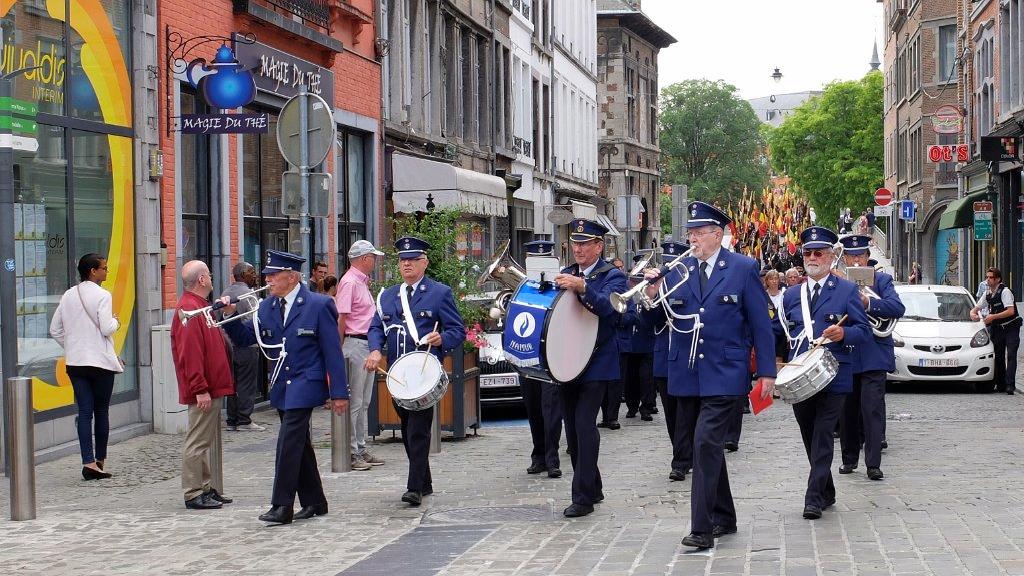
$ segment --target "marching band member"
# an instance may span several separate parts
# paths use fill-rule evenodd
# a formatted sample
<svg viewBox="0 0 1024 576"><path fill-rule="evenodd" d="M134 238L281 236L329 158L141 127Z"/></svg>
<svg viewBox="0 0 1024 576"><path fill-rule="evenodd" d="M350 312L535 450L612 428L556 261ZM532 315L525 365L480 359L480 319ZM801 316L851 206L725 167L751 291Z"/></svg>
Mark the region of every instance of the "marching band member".
<svg viewBox="0 0 1024 576"><path fill-rule="evenodd" d="M418 346L430 345L430 352L443 361L445 353L459 346L466 338L465 327L456 306L451 288L424 276L429 263L426 251L432 247L423 240L412 237L402 237L395 242L400 261L399 269L403 282L383 290L377 297L377 309L367 334L370 352L365 365L367 370L376 371L382 358L381 350L387 347L387 359L389 367L403 354L417 350ZM400 499L413 507L420 506L423 496L434 493L428 458L434 407L416 411L408 410L393 402L401 421L402 439L409 462L407 490Z"/></svg>
<svg viewBox="0 0 1024 576"><path fill-rule="evenodd" d="M822 511L835 503L836 493L831 472L834 450L833 436L846 396L852 389L852 358L847 346L864 344L871 338L868 322L856 285L830 273L834 257L833 247L838 239L835 233L825 227L811 226L801 233L802 253L808 281L786 290L783 302L785 314L780 318L790 340L789 360L810 349L817 338L827 339L827 347L839 364L838 374L825 388L806 400L792 404L810 466L803 511L804 519L819 519Z"/></svg>
<svg viewBox="0 0 1024 576"><path fill-rule="evenodd" d="M331 408L337 415L348 409L348 394L345 364L340 348L336 309L332 298L311 292L301 281L300 267L306 260L291 253L268 250L267 262L262 271L269 286L270 296L261 301L255 318L224 324L224 328L235 346L248 346L259 343L265 349L278 349L271 379L270 402L278 411L281 422L278 438L271 509L259 517L261 521L282 524L326 514L328 509L310 436L310 421L313 408L324 405L329 398ZM231 315L235 308L225 296L224 312ZM302 509L293 515L293 506L297 493Z"/></svg>
<svg viewBox="0 0 1024 576"><path fill-rule="evenodd" d="M565 268L553 280L559 288L573 291L586 309L599 317L599 328L594 352L583 374L574 381L561 385L567 443L573 468L572 504L563 510L565 517L579 517L593 513L593 505L604 499L598 461L600 438L596 423L597 413L602 403L608 382L620 378L618 353L615 329L621 317L610 304L610 293L626 291L626 282L624 274L601 257L604 247L604 235L609 231L597 222L577 218L571 222L569 238L575 263Z"/></svg>
<svg viewBox="0 0 1024 576"><path fill-rule="evenodd" d="M850 474L856 469L859 460L862 431L864 444L864 457L868 478L879 481L884 477L880 467L885 418L885 393L886 373L895 370L894 344L891 336L880 337L873 334L866 342L851 349L853 372L853 389L847 397L841 421L840 433L842 464L839 469L839 474ZM861 293L860 300L867 313L878 318L901 318L905 312L905 308L894 288L892 277L882 271L875 271L871 290L881 298L870 298ZM842 257L846 266L869 266L869 249L870 235L850 235L839 240L843 247Z"/></svg>
<svg viewBox="0 0 1024 576"><path fill-rule="evenodd" d="M559 385L550 382L532 379L520 373L520 386L523 396L533 443L530 466L527 470L527 474L537 474L546 471L550 478L558 478L562 476L558 451L562 430L563 411ZM554 242L542 240L523 243L524 252L529 256L553 256Z"/></svg>
<svg viewBox="0 0 1024 576"><path fill-rule="evenodd" d="M630 325L622 325L618 330L618 342L620 355L621 381L624 389L627 408L626 418L634 418L639 410L642 421L653 421L652 414L656 412L656 395L651 365L653 352L654 338L653 329L644 323L637 322ZM628 287L631 288L644 279L642 273L628 279ZM634 266L645 258L641 253L633 257ZM630 302L630 310L636 314L636 302Z"/></svg>
<svg viewBox="0 0 1024 576"><path fill-rule="evenodd" d="M751 258L722 249L721 241L729 218L716 208L701 201L689 204L688 237L693 253L682 262L689 273L687 281L676 288L683 275L677 267L647 288L647 296L656 298L661 283L672 288L668 303L674 315L689 315L693 324L691 331L672 333L668 353L668 391L670 395L699 398L694 436L691 511L691 533L681 540L683 545L704 549L714 547L714 538L737 532L736 517L723 450L726 432L739 402L745 401L749 382L748 364L752 344L756 349L757 366L764 396L771 394L776 373L771 322L765 312L768 298L760 283L758 263ZM662 307L648 312L657 323L668 313ZM648 279L658 278L658 272L652 270L645 274Z"/></svg>

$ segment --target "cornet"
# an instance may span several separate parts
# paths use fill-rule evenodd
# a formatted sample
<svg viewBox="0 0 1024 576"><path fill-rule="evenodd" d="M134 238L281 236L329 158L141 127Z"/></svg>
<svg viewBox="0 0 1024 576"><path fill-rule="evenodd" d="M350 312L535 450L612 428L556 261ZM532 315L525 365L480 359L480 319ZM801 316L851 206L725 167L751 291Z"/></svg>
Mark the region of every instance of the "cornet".
<svg viewBox="0 0 1024 576"><path fill-rule="evenodd" d="M218 302L206 307L194 310L179 310L178 314L180 322L184 327L192 318L202 315L206 320L207 327L218 327L230 322L247 318L254 314L258 311L259 303L259 299L258 294L269 289L269 284L253 290L231 300L232 304L244 301L251 303L251 308L248 312L236 314L220 321L215 321L212 315L212 312L219 310L225 306L222 302Z"/></svg>
<svg viewBox="0 0 1024 576"><path fill-rule="evenodd" d="M612 293L609 297L613 308L620 313L624 313L627 309L630 301L635 300L646 309L651 309L659 305L669 294L688 280L689 273L686 267L682 265L683 259L689 256L693 250L692 248L664 265L658 270L658 277L651 279L645 279L624 293ZM664 291L663 295L653 300L645 294L645 289L651 284L664 276L674 268L678 268L683 278L670 289Z"/></svg>

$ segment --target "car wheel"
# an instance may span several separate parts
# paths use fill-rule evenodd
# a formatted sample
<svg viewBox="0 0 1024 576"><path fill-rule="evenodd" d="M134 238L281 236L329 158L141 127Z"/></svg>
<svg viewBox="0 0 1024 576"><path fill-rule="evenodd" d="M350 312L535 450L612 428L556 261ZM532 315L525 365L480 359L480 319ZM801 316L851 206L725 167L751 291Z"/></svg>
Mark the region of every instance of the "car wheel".
<svg viewBox="0 0 1024 576"><path fill-rule="evenodd" d="M982 381L974 383L974 388L975 392L980 393L990 393L994 391L995 385L994 380L990 380Z"/></svg>

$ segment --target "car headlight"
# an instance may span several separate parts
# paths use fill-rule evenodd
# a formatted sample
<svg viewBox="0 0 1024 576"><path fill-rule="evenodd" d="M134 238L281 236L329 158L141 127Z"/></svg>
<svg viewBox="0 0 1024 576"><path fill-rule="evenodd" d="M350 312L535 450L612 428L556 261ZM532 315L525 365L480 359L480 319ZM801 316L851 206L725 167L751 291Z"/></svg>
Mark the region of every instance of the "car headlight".
<svg viewBox="0 0 1024 576"><path fill-rule="evenodd" d="M972 348L976 348L986 346L990 341L990 337L986 329L981 329L976 333L972 339L970 344Z"/></svg>
<svg viewBox="0 0 1024 576"><path fill-rule="evenodd" d="M896 333L892 334L893 343L895 347L904 347L905 343Z"/></svg>

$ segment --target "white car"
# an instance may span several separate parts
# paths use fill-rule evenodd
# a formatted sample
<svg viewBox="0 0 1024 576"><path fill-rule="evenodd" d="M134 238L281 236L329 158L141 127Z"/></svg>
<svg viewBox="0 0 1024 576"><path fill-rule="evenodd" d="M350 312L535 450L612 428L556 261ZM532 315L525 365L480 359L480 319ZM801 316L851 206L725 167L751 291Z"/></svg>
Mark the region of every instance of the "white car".
<svg viewBox="0 0 1024 576"><path fill-rule="evenodd" d="M894 332L896 370L888 375L888 381L960 381L974 383L977 391L988 391L992 389L994 358L993 347L983 322L970 320L970 312L975 304L973 297L964 287L939 285L897 285L896 290L906 308L906 313L897 323Z"/></svg>

